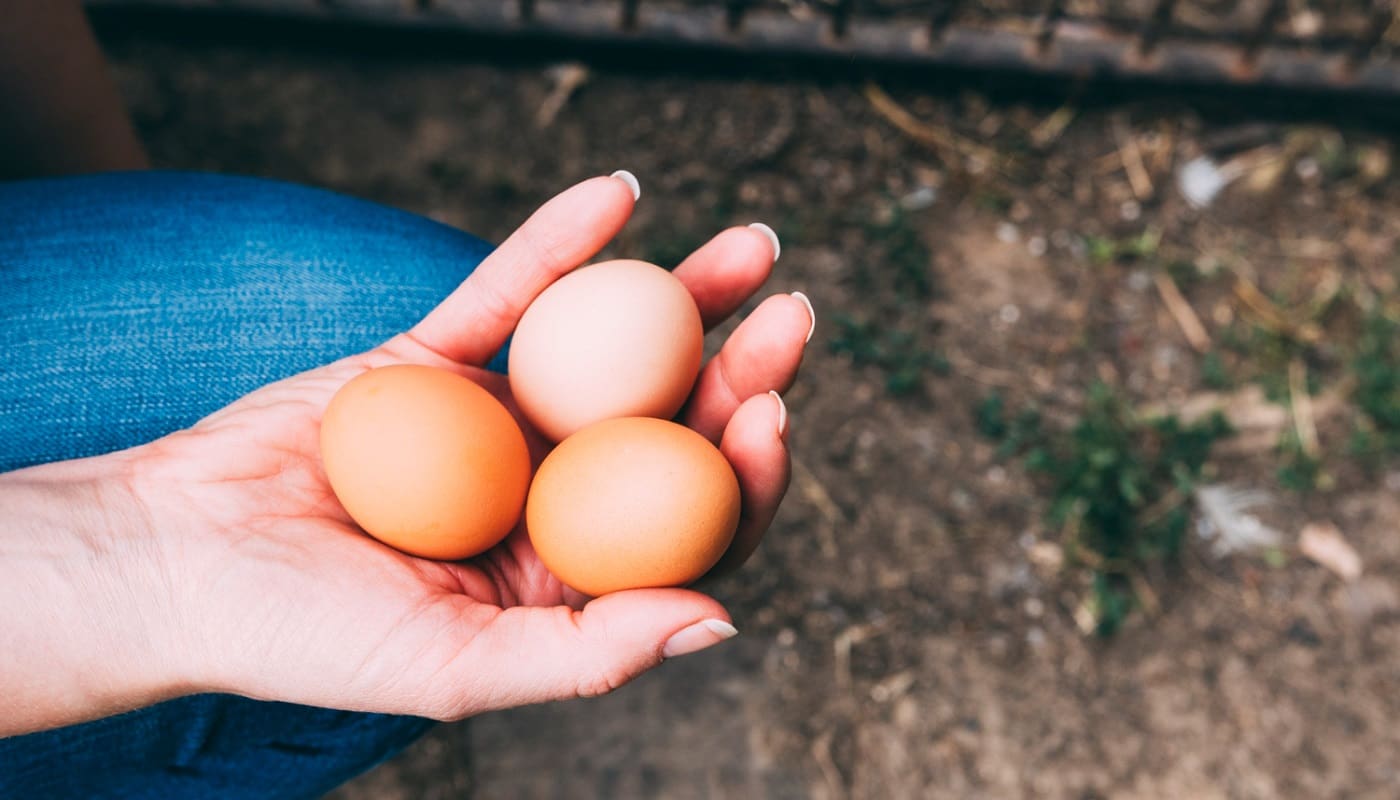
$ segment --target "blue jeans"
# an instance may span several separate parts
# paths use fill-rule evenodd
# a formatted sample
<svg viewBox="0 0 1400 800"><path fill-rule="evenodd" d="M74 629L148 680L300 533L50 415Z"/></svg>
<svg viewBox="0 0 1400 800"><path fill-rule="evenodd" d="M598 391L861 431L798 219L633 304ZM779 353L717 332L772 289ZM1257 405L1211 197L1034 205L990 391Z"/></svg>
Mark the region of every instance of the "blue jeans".
<svg viewBox="0 0 1400 800"><path fill-rule="evenodd" d="M266 383L371 347L412 325L461 282L491 249L477 238L413 215L322 191L262 180L177 173L132 173L0 184L0 471L125 448L180 429ZM0 798L317 797L404 748L433 724L418 718L334 711L220 695L200 695L81 725L0 740ZM491 365L502 370L504 352Z"/></svg>

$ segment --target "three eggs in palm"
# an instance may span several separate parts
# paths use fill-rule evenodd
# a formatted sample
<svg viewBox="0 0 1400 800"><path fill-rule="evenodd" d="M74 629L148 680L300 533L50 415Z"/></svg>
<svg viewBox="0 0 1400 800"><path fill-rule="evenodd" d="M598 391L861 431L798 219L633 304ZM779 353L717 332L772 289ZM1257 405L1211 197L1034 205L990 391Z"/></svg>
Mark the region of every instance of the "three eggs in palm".
<svg viewBox="0 0 1400 800"><path fill-rule="evenodd" d="M552 283L525 310L510 343L508 374L513 399L524 417L546 438L558 443L533 472L527 440L507 408L485 389L459 373L436 367L397 365L373 369L349 381L333 396L321 423L321 450L330 486L351 518L370 535L409 554L444 560L463 559L492 548L514 529L523 514L531 543L543 564L566 585L591 596L631 588L687 585L709 571L728 548L739 522L740 494L736 476L725 457L703 436L670 420L682 409L698 376L703 354L703 323L690 291L669 272L645 262L621 260L582 267Z"/></svg>

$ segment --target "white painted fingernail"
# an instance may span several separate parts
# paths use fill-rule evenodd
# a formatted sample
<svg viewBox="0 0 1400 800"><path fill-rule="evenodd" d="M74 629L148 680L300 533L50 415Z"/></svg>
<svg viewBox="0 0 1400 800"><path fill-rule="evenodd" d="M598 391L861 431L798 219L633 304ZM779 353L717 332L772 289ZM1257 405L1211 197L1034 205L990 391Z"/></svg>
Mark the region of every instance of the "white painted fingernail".
<svg viewBox="0 0 1400 800"><path fill-rule="evenodd" d="M672 635L663 646L662 654L664 658L672 658L697 652L734 637L739 631L731 624L721 619L707 619L696 623Z"/></svg>
<svg viewBox="0 0 1400 800"><path fill-rule="evenodd" d="M775 399L778 405L779 414L777 427L779 439L784 437L787 429L788 415L785 403L780 395L777 391L771 390L768 393Z"/></svg>
<svg viewBox="0 0 1400 800"><path fill-rule="evenodd" d="M795 291L790 294L799 300L806 306L811 320L811 324L805 341L809 343L816 329L816 316L814 308L809 298L803 293L799 291Z"/></svg>
<svg viewBox="0 0 1400 800"><path fill-rule="evenodd" d="M766 224L759 222L755 222L747 226L762 233L767 237L772 245L774 253L773 259L776 263L781 252L781 244L774 230Z"/></svg>
<svg viewBox="0 0 1400 800"><path fill-rule="evenodd" d="M632 192L635 201L640 199L641 190L639 182L635 175L626 170L619 170L612 173L610 177L616 178L628 185Z"/></svg>

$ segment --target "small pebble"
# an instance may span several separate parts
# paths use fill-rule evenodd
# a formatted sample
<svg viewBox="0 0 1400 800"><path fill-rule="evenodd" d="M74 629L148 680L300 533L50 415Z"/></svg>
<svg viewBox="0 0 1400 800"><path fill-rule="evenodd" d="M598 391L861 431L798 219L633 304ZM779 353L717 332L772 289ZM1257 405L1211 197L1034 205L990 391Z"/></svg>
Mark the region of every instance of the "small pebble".
<svg viewBox="0 0 1400 800"><path fill-rule="evenodd" d="M973 509L973 498L965 489L958 488L951 491L949 498L955 510L965 513Z"/></svg>
<svg viewBox="0 0 1400 800"><path fill-rule="evenodd" d="M1179 169L1177 175L1177 188L1191 206L1199 209L1209 206L1230 181L1215 162L1208 157L1200 156L1188 162Z"/></svg>
<svg viewBox="0 0 1400 800"><path fill-rule="evenodd" d="M901 208L912 211L922 210L932 206L938 199L938 189L932 186L921 186L902 197L900 201Z"/></svg>

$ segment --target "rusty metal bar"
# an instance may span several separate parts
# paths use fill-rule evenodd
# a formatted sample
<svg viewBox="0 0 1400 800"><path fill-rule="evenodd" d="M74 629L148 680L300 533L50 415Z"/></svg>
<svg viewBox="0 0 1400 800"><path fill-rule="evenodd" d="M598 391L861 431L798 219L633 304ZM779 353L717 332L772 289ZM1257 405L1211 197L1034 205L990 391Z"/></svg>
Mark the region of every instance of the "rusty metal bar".
<svg viewBox="0 0 1400 800"><path fill-rule="evenodd" d="M749 4L749 0L727 0L725 8L725 22L726 30L732 32L736 32L742 27L744 14L747 9Z"/></svg>
<svg viewBox="0 0 1400 800"><path fill-rule="evenodd" d="M1347 70L1353 70L1366 61L1378 47L1386 32L1394 22L1396 13L1395 0L1373 0L1366 31L1347 56Z"/></svg>
<svg viewBox="0 0 1400 800"><path fill-rule="evenodd" d="M1261 49L1270 39L1275 27L1287 8L1287 0L1269 0L1269 3L1245 41L1242 53L1242 63L1248 66L1254 66Z"/></svg>
<svg viewBox="0 0 1400 800"><path fill-rule="evenodd" d="M831 31L835 39L844 39L848 31L850 20L854 6L854 0L838 0L832 9Z"/></svg>
<svg viewBox="0 0 1400 800"><path fill-rule="evenodd" d="M963 0L933 0L929 24L929 36L931 41L936 41L941 38L944 32L957 18L963 4Z"/></svg>
<svg viewBox="0 0 1400 800"><path fill-rule="evenodd" d="M620 27L625 31L631 31L636 30L638 21L639 0L622 0L622 9L620 19Z"/></svg>
<svg viewBox="0 0 1400 800"><path fill-rule="evenodd" d="M1036 51L1042 54L1050 49L1053 43L1059 21L1064 12L1064 0L1043 0L1042 9L1037 19L1036 26L1035 43Z"/></svg>
<svg viewBox="0 0 1400 800"><path fill-rule="evenodd" d="M1392 21L1393 8L1375 12L1364 38L1347 40L1344 47L1325 47L1272 34L1287 3L1273 0L1244 40L1186 34L1171 27L1172 4L1158 1L1153 10L1151 58L1143 58L1143 21L1135 27L1068 17L1057 0L1041 7L1054 46L1043 50L1044 26L988 24L985 20L939 24L937 36L924 35L940 13L957 14L965 5L958 2L925 6L912 17L855 15L856 5L848 6L840 40L833 37L836 15L796 15L770 4L739 3L740 26L726 30L723 6L715 2L707 9L679 4L623 0L620 15L618 0L530 0L530 15L520 6L495 0L433 0L429 13L407 10L400 0L339 0L334 7L322 0L254 0L209 0L86 0L92 7L181 9L193 14L227 14L245 11L305 20L352 21L406 29L470 31L481 35L593 41L605 45L637 45L669 48L688 47L748 54L772 54L894 64L1018 71L1047 76L1074 77L1112 76L1161 82L1360 92L1400 97L1400 65L1387 48L1377 46Z"/></svg>
<svg viewBox="0 0 1400 800"><path fill-rule="evenodd" d="M1138 51L1142 56L1150 55L1155 48L1170 25L1177 0L1157 0L1153 9L1139 33Z"/></svg>

